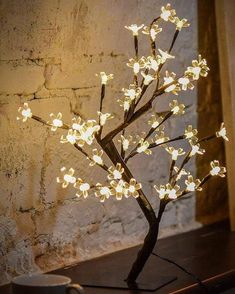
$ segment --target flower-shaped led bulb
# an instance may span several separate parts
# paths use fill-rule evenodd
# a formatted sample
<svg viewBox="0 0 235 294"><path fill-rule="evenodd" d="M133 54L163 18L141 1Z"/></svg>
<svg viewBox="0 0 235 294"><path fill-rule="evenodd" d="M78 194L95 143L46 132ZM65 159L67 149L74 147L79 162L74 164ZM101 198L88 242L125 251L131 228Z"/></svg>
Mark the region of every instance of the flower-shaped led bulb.
<svg viewBox="0 0 235 294"><path fill-rule="evenodd" d="M171 55L166 51L164 51L160 49L158 49L159 52L161 56L160 55L160 60L163 65L167 60L168 59L173 59L176 57L172 55Z"/></svg>
<svg viewBox="0 0 235 294"><path fill-rule="evenodd" d="M142 31L143 34L149 35L152 41L155 41L157 36L162 30L162 28L158 28L160 27L156 24L153 24L151 27L147 26L144 27Z"/></svg>
<svg viewBox="0 0 235 294"><path fill-rule="evenodd" d="M210 173L212 176L216 176L225 177L226 169L225 167L221 167L219 161L217 160L215 160L210 163L211 168Z"/></svg>
<svg viewBox="0 0 235 294"><path fill-rule="evenodd" d="M179 104L177 100L173 100L170 104L169 102L169 106L174 115L180 115L184 114L185 110L183 109L185 109L185 105L183 104Z"/></svg>
<svg viewBox="0 0 235 294"><path fill-rule="evenodd" d="M187 19L183 18L184 19L178 19L180 18L176 17L174 18L174 22L176 26L176 30L181 31L182 28L185 28L190 26L190 24L189 24Z"/></svg>
<svg viewBox="0 0 235 294"><path fill-rule="evenodd" d="M216 136L218 137L222 137L225 141L229 141L228 137L227 136L226 128L225 127L224 122L222 122L220 128L220 130L216 132Z"/></svg>
<svg viewBox="0 0 235 294"><path fill-rule="evenodd" d="M120 106L123 108L124 112L127 112L130 108L130 107L134 100L133 100L129 97L121 97L123 98L116 100L118 101Z"/></svg>
<svg viewBox="0 0 235 294"><path fill-rule="evenodd" d="M113 76L113 74L108 74L108 75L104 72L99 72L101 73L98 75L97 73L96 76L99 76L100 74L101 82L101 84L104 85L106 85L109 80L113 79L114 74Z"/></svg>
<svg viewBox="0 0 235 294"><path fill-rule="evenodd" d="M138 144L138 147L136 151L139 153L142 153L143 152L148 155L152 154L152 152L149 148L148 150L150 143L142 138L142 140L141 138Z"/></svg>
<svg viewBox="0 0 235 294"><path fill-rule="evenodd" d="M208 75L209 67L207 65L206 59L203 59L202 60L201 55L199 55L198 60L193 60L192 62L192 66L187 68L187 71L185 73L193 78L193 80L198 80L200 76L205 77Z"/></svg>
<svg viewBox="0 0 235 294"><path fill-rule="evenodd" d="M95 120L88 120L84 122L81 129L79 131L78 137L79 141L86 143L89 145L90 145L93 143L95 136L95 135L100 129L100 124L99 126Z"/></svg>
<svg viewBox="0 0 235 294"><path fill-rule="evenodd" d="M87 198L88 197L88 193L90 189L90 187L89 183L84 182L81 178L80 179L79 177L74 185L75 188L77 189L76 196L79 197Z"/></svg>
<svg viewBox="0 0 235 294"><path fill-rule="evenodd" d="M149 85L155 78L151 75L150 74L146 74L143 72L141 72L142 77L143 75L144 81L145 82L143 82L145 86Z"/></svg>
<svg viewBox="0 0 235 294"><path fill-rule="evenodd" d="M115 195L117 200L122 200L122 198L123 196L128 197L127 191L125 187L125 183L126 184L123 180L117 180L119 181L113 180L110 183L110 184L112 188L111 190L113 195Z"/></svg>
<svg viewBox="0 0 235 294"><path fill-rule="evenodd" d="M166 183L166 192L169 199L177 199L177 198L181 193L180 191L180 187L181 186L177 185L172 186L172 185L168 183L167 185Z"/></svg>
<svg viewBox="0 0 235 294"><path fill-rule="evenodd" d="M201 181L199 179L195 179L194 181L193 176L189 175L187 180L185 180L186 187L186 191L189 192L200 191L203 189L200 187Z"/></svg>
<svg viewBox="0 0 235 294"><path fill-rule="evenodd" d="M111 166L108 170L109 174L108 175L108 179L111 180L120 180L122 177L122 175L124 171L124 169L120 163L118 163L117 162L116 167Z"/></svg>
<svg viewBox="0 0 235 294"><path fill-rule="evenodd" d="M51 125L52 125L51 128L52 131L56 131L58 127L59 128L63 126L62 115L60 112L57 115L56 117L52 112L50 115L50 116L52 120Z"/></svg>
<svg viewBox="0 0 235 294"><path fill-rule="evenodd" d="M131 83L128 89L124 88L122 90L124 94L125 97L129 98L133 101L134 101L139 97L141 93L141 89L140 87L136 87L136 85L132 84Z"/></svg>
<svg viewBox="0 0 235 294"><path fill-rule="evenodd" d="M180 88L178 84L175 80L175 78L176 74L172 72L173 73L169 73L167 70L166 72L166 76L164 77L164 81L163 86L165 86L169 84L170 84L172 85L169 85L166 89L165 87L165 92L171 92L176 95L178 95L178 91L180 91ZM172 82L173 84L171 84Z"/></svg>
<svg viewBox="0 0 235 294"><path fill-rule="evenodd" d="M104 202L106 199L110 199L109 198L112 194L112 192L110 188L106 186L102 186L102 185L98 183L96 186L97 189L95 193L96 197L98 197L100 201L100 202Z"/></svg>
<svg viewBox="0 0 235 294"><path fill-rule="evenodd" d="M178 79L178 83L181 85L181 89L184 91L186 91L188 89L192 90L194 89L194 85L191 83L190 79L186 76L183 77Z"/></svg>
<svg viewBox="0 0 235 294"><path fill-rule="evenodd" d="M146 64L145 65L146 69L150 70L151 69L155 71L156 72L159 68L160 63L161 65L161 58L159 56L155 57L151 56L148 56L146 60Z"/></svg>
<svg viewBox="0 0 235 294"><path fill-rule="evenodd" d="M168 3L165 7L163 7L165 6L161 7L161 12L160 16L162 20L163 19L165 21L169 21L174 22L174 17L176 14L175 10L171 8L171 4Z"/></svg>
<svg viewBox="0 0 235 294"><path fill-rule="evenodd" d="M103 150L98 151L97 149L93 149L92 152L93 153L91 157L91 161L92 160L89 165L92 166L97 165L95 164L100 165L102 165L100 166L104 165L103 158L102 160Z"/></svg>
<svg viewBox="0 0 235 294"><path fill-rule="evenodd" d="M100 126L104 126L106 124L107 120L112 119L113 117L113 115L109 113L102 113L99 111L97 112L100 120Z"/></svg>
<svg viewBox="0 0 235 294"><path fill-rule="evenodd" d="M122 144L122 147L124 151L127 151L129 148L131 141L132 143L133 138L130 134L128 137L126 137L122 135L121 135L120 139L117 141Z"/></svg>
<svg viewBox="0 0 235 294"><path fill-rule="evenodd" d="M72 144L73 145L77 142L78 138L78 134L76 130L69 129L67 134L66 136L62 135L60 141L62 143L68 143L68 142ZM79 144L82 146L85 144Z"/></svg>
<svg viewBox="0 0 235 294"><path fill-rule="evenodd" d="M146 60L146 58L144 57L142 57L138 60L133 58L129 59L129 63L128 61L127 66L133 68L133 71L136 76L139 73L140 69L145 68Z"/></svg>
<svg viewBox="0 0 235 294"><path fill-rule="evenodd" d="M195 156L196 154L203 155L205 153L205 149L200 148L200 144L196 142L193 141L195 140L190 140L191 150L189 154L189 157Z"/></svg>
<svg viewBox="0 0 235 294"><path fill-rule="evenodd" d="M185 128L184 137L189 140L192 139L197 135L198 131L197 129L193 129L192 125L188 125L186 129Z"/></svg>
<svg viewBox="0 0 235 294"><path fill-rule="evenodd" d="M125 26L125 28L131 31L133 35L134 36L138 36L139 30L141 30L144 26L144 24L142 24L139 26L135 24L133 24L129 26Z"/></svg>
<svg viewBox="0 0 235 294"><path fill-rule="evenodd" d="M161 199L164 199L167 195L167 193L165 185L159 185L161 186L154 185L154 188L159 195L160 200Z"/></svg>
<svg viewBox="0 0 235 294"><path fill-rule="evenodd" d="M143 186L139 183L137 183L137 182L133 177L128 184L127 182L125 183L126 193L130 196L131 196L135 198L139 197L139 194L138 189L139 191L142 187Z"/></svg>
<svg viewBox="0 0 235 294"><path fill-rule="evenodd" d="M57 178L57 183L62 183L62 188L66 188L69 184L75 184L76 180L77 179L73 176L75 171L74 170L73 168L70 168L67 173L66 170L66 169L67 168L63 167L62 166L61 171L63 175L62 178L58 177Z"/></svg>
<svg viewBox="0 0 235 294"><path fill-rule="evenodd" d="M153 140L156 145L161 144L162 144L170 139L168 138L170 137L165 136L165 135L164 131L160 130L157 132L156 133L154 139L155 140Z"/></svg>
<svg viewBox="0 0 235 294"><path fill-rule="evenodd" d="M182 148L176 149L173 147L166 147L165 150L172 156L172 160L176 161L177 160L179 156L181 156L185 154L185 152Z"/></svg>
<svg viewBox="0 0 235 294"><path fill-rule="evenodd" d="M18 111L22 117L17 117L17 120L23 120L21 121L26 122L28 118L31 118L32 116L32 112L28 105L28 103L24 103L22 107L19 107Z"/></svg>
<svg viewBox="0 0 235 294"><path fill-rule="evenodd" d="M152 129L156 129L162 121L163 119L163 117L162 116L154 115L156 114L150 116L152 117L148 120L148 124L152 126L151 127Z"/></svg>
<svg viewBox="0 0 235 294"><path fill-rule="evenodd" d="M71 126L73 130L75 130L80 131L82 128L83 123L81 117L76 117L75 119L75 116L72 120L72 126Z"/></svg>

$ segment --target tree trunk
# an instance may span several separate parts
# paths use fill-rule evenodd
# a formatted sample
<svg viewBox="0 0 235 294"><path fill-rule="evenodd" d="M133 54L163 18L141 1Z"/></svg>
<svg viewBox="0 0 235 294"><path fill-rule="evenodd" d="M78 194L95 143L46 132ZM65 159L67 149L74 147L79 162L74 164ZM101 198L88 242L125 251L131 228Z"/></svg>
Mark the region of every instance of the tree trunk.
<svg viewBox="0 0 235 294"><path fill-rule="evenodd" d="M150 256L157 242L159 230L160 221L166 205L164 202L161 202L158 217L155 222L153 222L149 223L149 230L144 240L144 243L142 247L139 251L136 258L135 262L134 262L126 280L129 285L131 285L135 284L137 279L139 275L143 269L145 264Z"/></svg>
<svg viewBox="0 0 235 294"><path fill-rule="evenodd" d="M158 215L157 217L151 205L141 189L139 192L139 197L136 199L148 222L149 226L149 230L144 240L144 243L141 249L138 253L137 257L130 271L126 280L127 284L132 285L136 284L136 280L143 269L146 262L150 256L152 252L157 241L160 221L166 205L166 201L161 201L160 204ZM108 142L102 143L101 139L100 144L103 149L113 163L114 164L121 163L124 169L124 173L123 176L124 180L129 181L133 176L117 150L115 145L112 140Z"/></svg>

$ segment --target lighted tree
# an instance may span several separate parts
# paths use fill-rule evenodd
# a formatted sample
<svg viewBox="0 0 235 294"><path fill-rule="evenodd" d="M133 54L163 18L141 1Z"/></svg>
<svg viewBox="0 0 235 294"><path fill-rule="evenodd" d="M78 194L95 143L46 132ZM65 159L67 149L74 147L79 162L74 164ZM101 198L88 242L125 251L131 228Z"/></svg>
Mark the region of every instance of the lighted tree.
<svg viewBox="0 0 235 294"><path fill-rule="evenodd" d="M165 134L164 123L172 117L182 115L185 111L185 106L175 99L169 105L169 110L161 113L154 112L152 106L157 97L169 92L177 96L180 91L193 90L195 82L201 77L206 77L209 70L206 60L199 55L198 59L192 61L192 65L188 66L181 76L177 77L175 73L167 71L162 76L161 71L168 61L175 58L171 53L178 35L182 28L186 28L190 25L186 19L179 19L171 5L167 5L161 8L161 14L147 26L134 24L126 27L133 34L135 54L126 65L133 69L133 81L127 89L122 89L124 95L118 101L124 112L123 121L115 128L102 137L102 132L107 120L113 119L112 113L103 113L103 106L107 82L113 79L113 74L100 73L101 85L100 107L97 120L85 120L78 116L74 117L71 123L65 123L62 119L62 113L55 114L51 113L49 122L32 113L27 102L18 110L21 116L17 118L25 122L30 118L50 127L53 132L59 129L65 130L65 134L61 136L60 143L69 143L85 156L90 162L90 166L97 165L108 174L103 184L99 183L92 185L80 178L75 178L75 169L61 168L61 176L56 179L65 188L69 185L73 185L76 190L77 197L87 198L89 194L94 195L102 202L114 196L119 201L124 197L134 197L138 203L149 225L149 231L127 277L127 282L132 285L138 277L154 248L158 237L159 225L164 211L167 204L195 191L201 191L204 184L214 176L224 177L226 172L225 167L221 167L217 159L211 162L207 173L203 179L194 179L190 172L185 169L185 165L196 155L204 155L205 151L201 145L208 140L218 137L228 140L223 122L219 131L205 138L199 138L197 129L190 125L183 130L181 136L170 138ZM168 182L153 186L160 199L160 204L156 214L143 190L140 182L134 178L128 166L128 162L136 156L149 156L157 148L164 148L171 158L171 163L169 170ZM159 27L160 21L172 23L176 28L169 50L164 51L156 47L156 38L163 29ZM148 123L150 130L141 137L128 135L128 127L145 114L153 112ZM151 55L146 57L139 57L138 36L140 32L146 35L150 41ZM181 140L188 141L188 150L181 148L176 149L173 144ZM148 98L147 102L143 102L143 98L147 93L147 89L155 83L154 90ZM111 162L111 166L104 162L103 153L107 155ZM98 143L100 149L92 149L93 143ZM119 140L113 140L119 134ZM89 147L86 152L85 147Z"/></svg>

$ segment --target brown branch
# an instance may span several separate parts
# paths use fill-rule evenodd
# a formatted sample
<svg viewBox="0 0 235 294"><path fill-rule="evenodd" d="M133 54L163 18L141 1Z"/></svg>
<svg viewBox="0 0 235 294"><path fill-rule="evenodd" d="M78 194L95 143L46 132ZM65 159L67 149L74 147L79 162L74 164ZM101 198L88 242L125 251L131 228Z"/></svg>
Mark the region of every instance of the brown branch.
<svg viewBox="0 0 235 294"><path fill-rule="evenodd" d="M82 154L86 156L86 158L92 161L93 161L92 159L87 152L83 149L76 143L75 142L74 147L78 150L82 153ZM108 168L104 163L103 165L95 164L98 166L107 172L108 172Z"/></svg>
<svg viewBox="0 0 235 294"><path fill-rule="evenodd" d="M216 134L212 134L212 135L207 136L199 140L198 143L199 143L211 140L212 139L217 138Z"/></svg>
<svg viewBox="0 0 235 294"><path fill-rule="evenodd" d="M145 142L150 136L151 136L153 132L161 126L165 121L171 117L173 113L170 111L168 112L167 113L164 118L159 124L156 128L150 128L149 132L147 134L144 139ZM128 156L125 160L126 164L128 160L133 157L137 154L139 153L137 152L136 151L139 146L139 142L130 152Z"/></svg>
<svg viewBox="0 0 235 294"><path fill-rule="evenodd" d="M90 160L92 161L91 157L89 156L87 152L80 147L76 142L73 146L78 150ZM46 122L46 121L39 117L35 115L32 115L32 119L33 119L47 126L51 126L53 125ZM97 165L100 167L107 172L108 172L108 168L105 164L103 165ZM64 123L62 127L58 127L58 128L65 129L69 129L69 126L65 124Z"/></svg>
<svg viewBox="0 0 235 294"><path fill-rule="evenodd" d="M169 182L172 178L172 175L176 161L177 160L172 160L170 168L169 177Z"/></svg>
<svg viewBox="0 0 235 294"><path fill-rule="evenodd" d="M161 143L158 144L154 143L150 144L149 148L147 149L151 149L165 144L176 141L180 140L185 139L184 135L183 135L176 137L172 139L170 139Z"/></svg>
<svg viewBox="0 0 235 294"><path fill-rule="evenodd" d="M206 182L212 178L211 174L207 174L202 180L199 186L197 187L199 188L203 186ZM171 201L176 201L186 195L192 193L192 191L188 191L185 189L177 198L177 199Z"/></svg>
<svg viewBox="0 0 235 294"><path fill-rule="evenodd" d="M42 118L35 115L31 115L33 116L31 118L47 126L52 127L53 125L42 119ZM66 124L64 124L60 127L57 128L65 129L69 129L69 126Z"/></svg>
<svg viewBox="0 0 235 294"><path fill-rule="evenodd" d="M102 112L103 106L103 102L105 95L105 84L102 84L101 88L100 103L100 108L99 112L100 110L99 121L99 126L100 124L100 117ZM102 133L103 127L104 126L100 126L100 129L98 133L99 138L100 138Z"/></svg>
<svg viewBox="0 0 235 294"><path fill-rule="evenodd" d="M173 81L173 82L166 84L168 85L162 86L156 93L155 91L151 98L151 99L147 102L133 114L129 120L120 124L120 125L113 130L111 131L101 140L104 145L106 144L114 138L117 134L130 125L135 121L149 110L150 110L152 106L152 102L153 102L155 98L163 94L166 88L176 83L176 81Z"/></svg>
<svg viewBox="0 0 235 294"><path fill-rule="evenodd" d="M148 139L154 132L156 130L168 119L174 114L172 113L174 112L171 111L167 112L167 113L163 119L156 128L151 128L147 134L144 139L144 141Z"/></svg>
<svg viewBox="0 0 235 294"><path fill-rule="evenodd" d="M176 30L174 35L173 38L172 42L168 51L170 54L172 50L174 45L179 33L179 30Z"/></svg>

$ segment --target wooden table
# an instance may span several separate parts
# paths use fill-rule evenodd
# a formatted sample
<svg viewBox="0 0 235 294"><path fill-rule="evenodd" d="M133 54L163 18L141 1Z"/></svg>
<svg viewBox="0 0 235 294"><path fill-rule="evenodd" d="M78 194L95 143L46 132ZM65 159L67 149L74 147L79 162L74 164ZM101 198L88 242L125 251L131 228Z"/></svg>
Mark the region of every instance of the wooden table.
<svg viewBox="0 0 235 294"><path fill-rule="evenodd" d="M222 293L222 289L226 289L235 286L235 247L235 233L230 232L227 223L221 223L201 228L194 231L163 239L159 241L158 247L155 251L160 255L171 259L181 265L204 281L211 293ZM108 280L111 276L115 275L117 279L122 279L128 272L138 250L138 246L111 254L62 269L57 270L52 273L65 275L71 277L72 281L78 283L88 277L91 282L100 276L104 277ZM152 255L145 268L142 277L144 280L151 282L164 276L176 276L178 279L154 293L160 294L173 293L203 293L203 289L199 288L195 283L195 280L173 265L166 262ZM143 291L138 291L90 288L86 288L86 294L103 294L112 293L116 294L127 293L148 293ZM9 285L0 288L0 294L10 294ZM190 286L189 290L178 291L178 290ZM194 283L196 287L191 287Z"/></svg>

